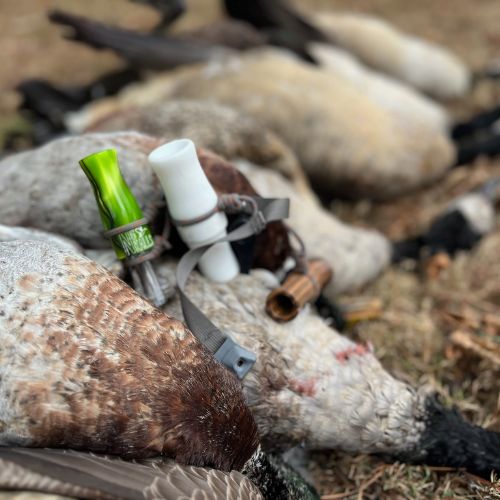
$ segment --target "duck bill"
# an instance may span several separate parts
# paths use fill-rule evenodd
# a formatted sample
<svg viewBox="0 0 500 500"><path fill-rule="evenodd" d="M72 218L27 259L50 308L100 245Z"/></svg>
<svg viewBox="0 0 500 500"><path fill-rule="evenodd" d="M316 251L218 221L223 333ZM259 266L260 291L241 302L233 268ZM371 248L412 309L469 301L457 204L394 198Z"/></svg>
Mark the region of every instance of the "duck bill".
<svg viewBox="0 0 500 500"><path fill-rule="evenodd" d="M492 472L500 473L500 433L487 430L466 422L462 415L454 408L446 408L437 397L432 395L427 397L425 404L425 412L422 419L425 427L416 445L410 450L393 457L408 463L450 467L466 470L471 473L490 480Z"/></svg>

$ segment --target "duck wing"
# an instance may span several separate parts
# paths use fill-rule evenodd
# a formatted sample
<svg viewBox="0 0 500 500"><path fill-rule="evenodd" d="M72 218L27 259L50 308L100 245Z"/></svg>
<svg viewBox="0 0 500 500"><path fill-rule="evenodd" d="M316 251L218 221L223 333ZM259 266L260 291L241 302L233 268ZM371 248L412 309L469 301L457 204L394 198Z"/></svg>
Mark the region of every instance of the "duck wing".
<svg viewBox="0 0 500 500"><path fill-rule="evenodd" d="M17 490L25 490L88 499L124 499L128 500L145 499L172 499L214 500L225 498L232 500L259 500L263 498L257 488L251 481L238 472L225 473L218 470L179 465L172 461L160 458L139 462L131 462L113 457L69 450L18 448L0 448L0 489Z"/></svg>
<svg viewBox="0 0 500 500"><path fill-rule="evenodd" d="M77 16L58 10L49 13L49 18L52 22L67 26L73 30L67 37L72 40L79 41L98 49L110 49L127 61L133 69L142 69L163 70L170 69L183 64L205 62L228 50L217 47L213 47L191 41L168 37L145 34L93 21L82 16Z"/></svg>

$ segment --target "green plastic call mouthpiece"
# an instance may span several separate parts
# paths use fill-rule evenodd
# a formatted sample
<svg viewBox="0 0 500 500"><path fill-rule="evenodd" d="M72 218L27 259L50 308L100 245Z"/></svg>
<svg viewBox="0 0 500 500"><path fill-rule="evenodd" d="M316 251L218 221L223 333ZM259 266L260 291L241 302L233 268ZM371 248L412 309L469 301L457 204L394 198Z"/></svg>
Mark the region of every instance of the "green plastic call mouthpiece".
<svg viewBox="0 0 500 500"><path fill-rule="evenodd" d="M150 228L139 205L123 177L119 167L116 150L109 149L94 153L78 161L81 167L92 185L102 223L111 240L115 253L120 260L131 259L149 253L156 245ZM135 288L142 293L157 306L163 305L166 300L151 263L146 261L131 265L131 272ZM114 232L118 229L123 230Z"/></svg>
<svg viewBox="0 0 500 500"><path fill-rule="evenodd" d="M130 225L144 218L142 211L136 200L122 176L118 163L116 150L109 149L84 157L79 163L92 185L102 222L106 232L123 226ZM152 250L154 246L154 240L149 225L145 223L122 233L111 236L113 247L119 259L130 258Z"/></svg>

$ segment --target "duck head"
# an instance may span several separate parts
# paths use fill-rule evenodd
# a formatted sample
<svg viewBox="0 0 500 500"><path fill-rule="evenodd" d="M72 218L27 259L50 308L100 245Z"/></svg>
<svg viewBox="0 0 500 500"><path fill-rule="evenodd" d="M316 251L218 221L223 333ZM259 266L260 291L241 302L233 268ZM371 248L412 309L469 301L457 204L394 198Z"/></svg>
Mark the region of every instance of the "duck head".
<svg viewBox="0 0 500 500"><path fill-rule="evenodd" d="M224 284L211 283L197 273L193 273L187 287L187 295L220 328L231 333L237 342L257 354L257 362L243 381L245 396L259 427L262 445L268 449L284 450L298 443L310 449L336 449L354 453L369 453L407 462L463 468L487 478L492 471L500 471L500 434L470 424L455 410L445 407L429 388L412 386L396 379L383 368L369 345L355 343L328 326L310 309L303 310L296 318L285 325L273 322L264 312L265 300L273 283L269 272L258 270L249 275L241 275L231 282ZM172 279L175 264L164 261L158 268ZM165 306L171 314L180 314L179 304L175 301Z"/></svg>

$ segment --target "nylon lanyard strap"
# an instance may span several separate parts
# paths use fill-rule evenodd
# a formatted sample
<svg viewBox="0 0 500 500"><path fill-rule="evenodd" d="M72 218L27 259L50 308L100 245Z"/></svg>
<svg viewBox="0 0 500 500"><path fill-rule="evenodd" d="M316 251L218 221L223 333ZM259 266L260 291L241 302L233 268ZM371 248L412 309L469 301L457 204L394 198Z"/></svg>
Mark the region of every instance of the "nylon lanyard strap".
<svg viewBox="0 0 500 500"><path fill-rule="evenodd" d="M189 250L181 259L176 269L176 278L180 296L182 309L187 326L197 338L214 356L221 363L236 374L239 379L243 379L256 361L256 355L238 344L226 333L217 328L186 295L185 286L188 278L205 252L214 245L219 243L237 241L259 233L263 230L268 223L286 218L289 214L289 199L254 198L257 205L257 210L248 221L222 238L210 244Z"/></svg>

